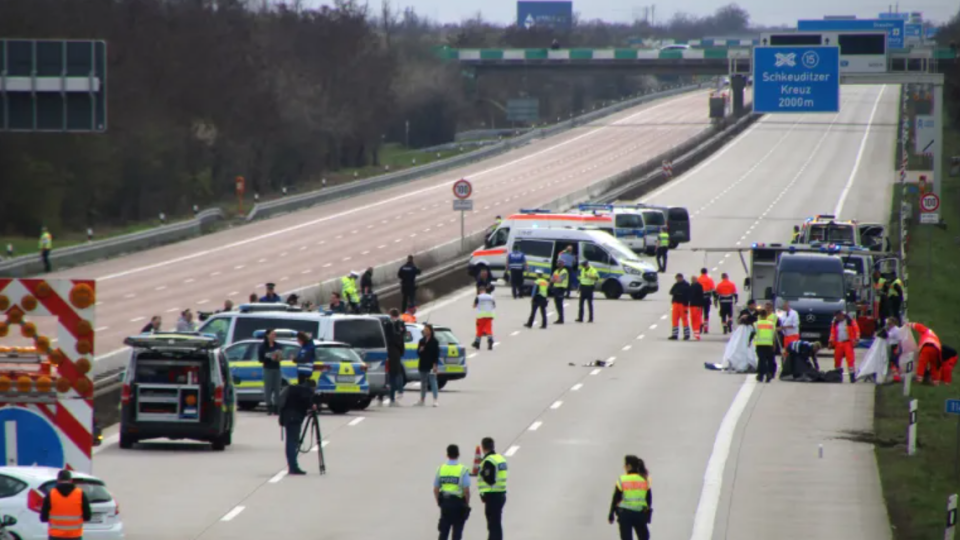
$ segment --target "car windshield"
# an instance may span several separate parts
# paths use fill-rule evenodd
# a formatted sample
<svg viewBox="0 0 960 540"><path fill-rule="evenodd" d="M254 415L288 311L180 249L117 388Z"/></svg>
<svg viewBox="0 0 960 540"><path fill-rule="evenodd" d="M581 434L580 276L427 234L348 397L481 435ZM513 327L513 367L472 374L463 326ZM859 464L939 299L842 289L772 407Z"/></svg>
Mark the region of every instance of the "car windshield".
<svg viewBox="0 0 960 540"><path fill-rule="evenodd" d="M435 328L435 336L440 346L454 345L458 345L460 342L456 337L451 330L447 329L443 329Z"/></svg>
<svg viewBox="0 0 960 540"><path fill-rule="evenodd" d="M845 244L853 244L855 240L853 227L844 225L812 225L810 233L810 241L815 242Z"/></svg>
<svg viewBox="0 0 960 540"><path fill-rule="evenodd" d="M603 247L607 249L614 256L621 260L634 261L640 261L640 258L632 251L624 247L621 243L614 241L607 241L603 243Z"/></svg>
<svg viewBox="0 0 960 540"><path fill-rule="evenodd" d="M92 479L88 479L74 478L73 484L79 487L86 495L91 504L112 502L112 496L101 481ZM39 489L45 495L49 494L50 490L56 485L56 481L49 481L42 485Z"/></svg>
<svg viewBox="0 0 960 540"><path fill-rule="evenodd" d="M822 299L840 299L844 297L844 280L842 275L838 273L804 273L787 271L780 274L778 297L786 299L801 299L805 298Z"/></svg>
<svg viewBox="0 0 960 540"><path fill-rule="evenodd" d="M323 346L317 348L316 353L317 357L317 361L321 362L330 363L344 362L353 363L358 363L362 361L359 355L351 347L337 346Z"/></svg>

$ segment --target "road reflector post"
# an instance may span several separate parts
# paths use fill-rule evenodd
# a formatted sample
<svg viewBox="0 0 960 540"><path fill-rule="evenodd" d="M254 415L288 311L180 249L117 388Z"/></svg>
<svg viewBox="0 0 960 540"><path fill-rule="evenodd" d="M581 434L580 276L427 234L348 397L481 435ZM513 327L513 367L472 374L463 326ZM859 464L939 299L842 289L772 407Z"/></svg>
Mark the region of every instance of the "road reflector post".
<svg viewBox="0 0 960 540"><path fill-rule="evenodd" d="M905 363L904 380L903 396L910 397L911 383L913 377L914 367L914 362L913 357L914 353L910 353L909 360Z"/></svg>
<svg viewBox="0 0 960 540"><path fill-rule="evenodd" d="M918 410L918 399L914 399L909 402L909 418L907 436L907 455L912 456L916 454L916 434Z"/></svg>
<svg viewBox="0 0 960 540"><path fill-rule="evenodd" d="M957 508L958 494L953 494L948 497L948 499L945 528L945 534L944 536L945 540L954 540L957 518Z"/></svg>

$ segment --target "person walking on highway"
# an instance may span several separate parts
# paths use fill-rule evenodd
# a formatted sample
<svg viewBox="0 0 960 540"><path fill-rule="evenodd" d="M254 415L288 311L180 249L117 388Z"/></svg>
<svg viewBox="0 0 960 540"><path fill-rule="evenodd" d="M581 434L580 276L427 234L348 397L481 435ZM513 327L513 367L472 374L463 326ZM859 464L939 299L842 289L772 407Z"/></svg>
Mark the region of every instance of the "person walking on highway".
<svg viewBox="0 0 960 540"><path fill-rule="evenodd" d="M533 290L531 301L531 312L528 321L525 326L532 329L538 309L541 316L541 328L546 330L547 326L546 306L547 307L549 291L549 283L545 277L542 269L536 269L536 279Z"/></svg>
<svg viewBox="0 0 960 540"><path fill-rule="evenodd" d="M648 540L650 536L648 526L652 519L652 491L650 485L648 472L643 461L635 455L627 455L624 459L624 474L617 479L608 517L608 521L611 525L617 519L621 540L632 540L635 532L638 540Z"/></svg>
<svg viewBox="0 0 960 540"><path fill-rule="evenodd" d="M304 421L309 413L317 411L317 406L314 402L315 389L316 385L311 376L298 372L298 384L286 386L282 392L279 401L279 406L278 422L283 429L283 437L285 441L285 452L289 475L303 475L307 474L298 466L298 456L300 452L300 439Z"/></svg>
<svg viewBox="0 0 960 540"><path fill-rule="evenodd" d="M41 253L41 257L45 272L49 274L52 270L52 265L50 259L53 247L53 239L47 227L42 227L41 233L38 244L38 248Z"/></svg>
<svg viewBox="0 0 960 540"><path fill-rule="evenodd" d="M662 226L658 235L658 246L656 252L656 259L658 267L660 273L665 273L667 269L668 253L670 242L670 238L667 226Z"/></svg>
<svg viewBox="0 0 960 540"><path fill-rule="evenodd" d="M672 331L669 340L678 340L679 330L680 325L682 324L684 333L684 340L690 340L689 306L690 302L691 286L685 279L683 275L678 273L676 276L676 281L670 290L670 294L672 298Z"/></svg>
<svg viewBox="0 0 960 540"><path fill-rule="evenodd" d="M552 276L552 281L555 309L557 313L557 319L553 324L564 324L564 308L563 304L569 287L570 275L563 261L557 260L557 267Z"/></svg>
<svg viewBox="0 0 960 540"><path fill-rule="evenodd" d="M279 294L277 294L275 289L276 285L273 283L266 283L266 294L258 300L262 303L282 303L282 299Z"/></svg>
<svg viewBox="0 0 960 540"><path fill-rule="evenodd" d="M693 336L696 341L700 341L703 324L703 309L705 294L703 287L699 280L692 279L690 284L689 293L690 300L689 305L690 324L693 331ZM694 276L697 274L691 274Z"/></svg>
<svg viewBox="0 0 960 540"><path fill-rule="evenodd" d="M571 291L577 287L577 280L576 271L578 267L577 264L577 258L574 252L574 246L570 245L565 248L558 258L559 260L563 262L563 266L569 271L569 285L565 293L566 298L570 298L571 294Z"/></svg>
<svg viewBox="0 0 960 540"><path fill-rule="evenodd" d="M57 473L57 483L44 497L41 505L39 518L42 523L47 523L48 538L52 540L67 539L82 539L85 522L90 522L93 515L90 502L85 492L78 486L74 484L72 473L66 468Z"/></svg>
<svg viewBox="0 0 960 540"><path fill-rule="evenodd" d="M359 304L360 300L357 288L357 280L359 276L356 271L351 271L348 275L341 278L341 298L348 304L350 313L357 313L359 310Z"/></svg>
<svg viewBox="0 0 960 540"><path fill-rule="evenodd" d="M264 399L268 415L279 414L278 406L281 387L281 378L280 363L282 359L282 348L276 341L276 330L268 329L265 333L263 342L259 345L258 357L263 369L263 379Z"/></svg>
<svg viewBox="0 0 960 540"><path fill-rule="evenodd" d="M709 275L707 268L701 268L700 275L697 279L703 288L704 296L702 307L702 334L709 334L709 324L711 304L715 302L716 288L714 281Z"/></svg>
<svg viewBox="0 0 960 540"><path fill-rule="evenodd" d="M399 400L403 397L404 387L404 372L403 357L405 350L406 324L400 318L400 311L394 308L389 311L390 319L388 341L387 369L390 403L391 407L399 406Z"/></svg>
<svg viewBox="0 0 960 540"><path fill-rule="evenodd" d="M487 338L488 350L492 350L494 346L493 323L495 316L496 303L493 294L493 286L489 286L485 289L478 289L478 294L475 298L473 305L476 311L476 337L473 343L473 347L479 350L481 340L485 335Z"/></svg>
<svg viewBox="0 0 960 540"><path fill-rule="evenodd" d="M425 406L426 395L428 384L433 396L433 407L439 407L437 378L439 367L439 343L434 334L434 327L430 324L425 324L423 328L423 336L419 342L417 350L419 359L418 364L418 370L420 378L420 399L418 406Z"/></svg>
<svg viewBox="0 0 960 540"><path fill-rule="evenodd" d="M734 306L738 300L738 292L735 284L729 280L728 274L724 273L721 276L721 281L716 287L716 300L719 307L719 312L724 334L732 333L733 313Z"/></svg>
<svg viewBox="0 0 960 540"><path fill-rule="evenodd" d="M578 317L576 321L582 323L584 319L584 304L587 303L589 308L589 323L594 322L594 313L593 300L595 287L599 280L599 274L596 268L590 266L588 261L585 258L581 263L579 279L579 306Z"/></svg>
<svg viewBox="0 0 960 540"><path fill-rule="evenodd" d="M751 336L758 360L758 366L756 378L758 382L770 383L776 373L775 347L777 340L776 334L778 323L777 315L770 305L757 311L757 320L753 324L753 331Z"/></svg>
<svg viewBox="0 0 960 540"><path fill-rule="evenodd" d="M141 334L153 334L160 333L161 331L162 320L161 316L156 315L151 318L149 323L141 329Z"/></svg>
<svg viewBox="0 0 960 540"><path fill-rule="evenodd" d="M490 437L486 437L481 440L481 445L484 455L478 474L478 490L480 498L484 505L488 531L488 540L503 540L502 515L506 500L507 491L508 467L505 458L496 452L494 446L494 440Z"/></svg>
<svg viewBox="0 0 960 540"><path fill-rule="evenodd" d="M397 276L401 284L401 312L406 312L408 307L416 305L416 286L417 277L421 274L421 270L415 265L413 255L408 255L406 263L398 270Z"/></svg>
<svg viewBox="0 0 960 540"><path fill-rule="evenodd" d="M485 267L481 267L476 275L476 287L485 289L489 285L491 285L493 280L490 271Z"/></svg>
<svg viewBox="0 0 960 540"><path fill-rule="evenodd" d="M855 382L855 347L861 337L857 323L842 310L838 310L831 325L830 340L830 346L834 351L835 369L841 369L844 358L846 359L849 379L851 383Z"/></svg>
<svg viewBox="0 0 960 540"><path fill-rule="evenodd" d="M433 491L436 502L440 510L440 517L438 526L439 534L439 540L449 540L452 532L452 540L461 540L465 523L470 516L470 477L468 469L458 461L460 453L457 445L452 444L447 446L446 453L447 461L438 468L434 480Z"/></svg>
<svg viewBox="0 0 960 540"><path fill-rule="evenodd" d="M508 268L512 294L514 299L523 298L524 282L524 275L527 268L527 263L525 255L520 249L520 242L516 242L513 247L513 251L508 256L507 264Z"/></svg>

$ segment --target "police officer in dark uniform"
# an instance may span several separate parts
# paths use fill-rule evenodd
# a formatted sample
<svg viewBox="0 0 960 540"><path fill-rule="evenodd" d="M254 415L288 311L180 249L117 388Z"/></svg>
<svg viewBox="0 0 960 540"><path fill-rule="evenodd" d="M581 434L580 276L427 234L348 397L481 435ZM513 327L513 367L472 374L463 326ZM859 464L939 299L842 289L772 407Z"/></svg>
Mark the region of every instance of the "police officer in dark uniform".
<svg viewBox="0 0 960 540"><path fill-rule="evenodd" d="M289 475L303 475L307 473L299 467L297 459L300 451L300 439L302 425L309 412L318 410L313 400L315 389L315 383L308 374L298 372L298 384L287 386L281 393L280 399L278 420L284 431L286 456Z"/></svg>
<svg viewBox="0 0 960 540"><path fill-rule="evenodd" d="M527 263L525 255L520 249L519 243L515 243L513 250L508 256L507 263L513 299L522 298L524 286L524 273L526 269Z"/></svg>
<svg viewBox="0 0 960 540"><path fill-rule="evenodd" d="M276 293L274 283L266 283L266 294L258 300L263 303L282 303L282 299L279 294Z"/></svg>

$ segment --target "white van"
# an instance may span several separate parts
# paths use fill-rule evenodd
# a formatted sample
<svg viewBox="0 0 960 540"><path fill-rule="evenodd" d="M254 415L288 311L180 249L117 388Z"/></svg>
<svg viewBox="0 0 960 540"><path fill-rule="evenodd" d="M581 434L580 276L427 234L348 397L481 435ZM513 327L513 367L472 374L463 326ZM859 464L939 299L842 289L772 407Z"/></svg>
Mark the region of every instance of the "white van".
<svg viewBox="0 0 960 540"><path fill-rule="evenodd" d="M507 246L513 232L522 229L597 229L614 234L613 217L609 215L597 215L577 213L568 214L552 213L548 210L521 210L521 213L511 215L505 219L488 235L483 248L474 251L468 268L471 276L475 276L481 268L486 268L493 277L506 270L506 263L509 250Z"/></svg>
<svg viewBox="0 0 960 540"><path fill-rule="evenodd" d="M661 226L665 225L666 221L662 212L637 205L582 204L578 207L579 213L600 216L613 216L613 235L637 253L644 253L648 255L654 255L658 244L658 236Z"/></svg>
<svg viewBox="0 0 960 540"><path fill-rule="evenodd" d="M516 244L527 257L528 271L525 275L525 285L532 286L536 277L536 270L540 269L547 275L552 274L559 254L569 246L573 247L578 263L585 259L598 271L600 278L597 289L610 299L617 299L625 293L638 300L645 298L648 294L658 291L658 273L656 268L638 256L624 244L608 233L595 230L549 229L519 229L512 233L507 246L511 251Z"/></svg>

